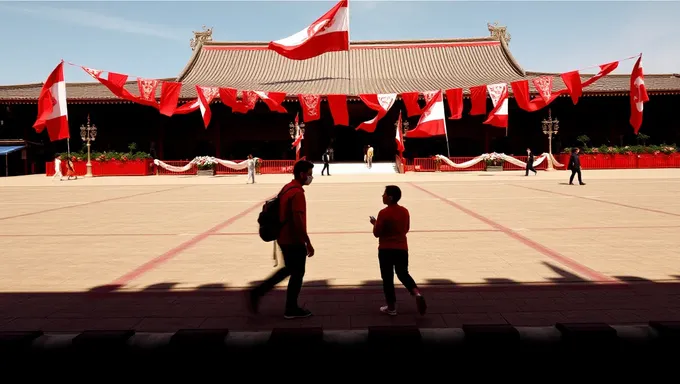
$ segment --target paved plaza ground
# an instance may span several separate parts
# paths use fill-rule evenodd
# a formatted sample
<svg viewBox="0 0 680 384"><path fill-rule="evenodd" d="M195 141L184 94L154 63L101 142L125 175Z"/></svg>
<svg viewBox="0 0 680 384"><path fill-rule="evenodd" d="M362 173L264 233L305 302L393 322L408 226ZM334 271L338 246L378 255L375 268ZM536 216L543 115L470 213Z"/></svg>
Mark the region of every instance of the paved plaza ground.
<svg viewBox="0 0 680 384"><path fill-rule="evenodd" d="M651 320L680 320L680 199L680 170L583 171L587 186L566 186L568 174L562 170L524 178L523 172L472 172L393 175L317 177L307 189L308 225L317 255L308 260L306 282L301 301L316 314L312 319L285 322L280 318L284 297L279 291L264 300L261 316L253 318L246 313L242 291L273 272L272 245L258 239L256 219L263 201L277 192L289 175L260 175L255 185L245 185L245 176L204 177L190 176L117 177L55 181L40 175L0 179L0 330L80 331L86 329L132 328L142 331L171 331L181 328L269 329L280 326L322 326L328 329L364 328L371 325L414 324L424 327L449 327L472 323L528 325L549 325L559 321L603 321L613 323L636 323ZM405 292L400 292L400 317L387 319L376 313L382 302L377 261L377 245L367 218L382 209L381 196L385 184L397 184L403 189L403 204L411 210L410 271L429 299L430 313L420 319Z"/></svg>

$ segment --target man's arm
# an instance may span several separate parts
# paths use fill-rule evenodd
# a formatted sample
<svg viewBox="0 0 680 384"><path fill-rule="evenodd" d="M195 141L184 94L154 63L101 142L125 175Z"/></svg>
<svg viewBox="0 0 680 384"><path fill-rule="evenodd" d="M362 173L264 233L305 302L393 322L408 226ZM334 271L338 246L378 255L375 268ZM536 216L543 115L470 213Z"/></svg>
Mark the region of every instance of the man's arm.
<svg viewBox="0 0 680 384"><path fill-rule="evenodd" d="M410 230L410 214L407 210L406 212L406 232L407 234Z"/></svg>
<svg viewBox="0 0 680 384"><path fill-rule="evenodd" d="M306 200L303 192L297 192L291 199L292 211L293 217L292 217L295 230L295 233L299 235L303 241L307 244L311 244L307 231L306 220L305 216Z"/></svg>
<svg viewBox="0 0 680 384"><path fill-rule="evenodd" d="M374 225L373 232L374 236L378 239L381 235L383 230L384 224L384 216L382 212L382 210L378 215L378 216Z"/></svg>

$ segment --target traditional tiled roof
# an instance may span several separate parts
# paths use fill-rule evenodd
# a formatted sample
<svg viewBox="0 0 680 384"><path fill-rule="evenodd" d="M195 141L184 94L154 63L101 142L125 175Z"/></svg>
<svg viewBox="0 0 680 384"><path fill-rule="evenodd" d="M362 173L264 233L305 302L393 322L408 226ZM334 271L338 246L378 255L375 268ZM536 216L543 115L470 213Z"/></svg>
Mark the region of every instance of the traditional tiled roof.
<svg viewBox="0 0 680 384"><path fill-rule="evenodd" d="M267 42L202 42L197 45L187 65L176 79L164 79L184 82L181 99L196 98L195 85L229 87L246 90L287 92L291 97L300 94L345 94L396 93L457 88L467 89L472 86L528 79L544 75L555 76L554 89L565 88L558 73L525 72L513 57L504 40L493 37L462 39L402 41L373 41L352 43L350 52L332 52L304 61L289 60L267 49ZM126 102L119 99L99 83L69 83L67 87L68 100L74 102ZM629 75L608 75L583 91L587 95L627 94L629 87ZM23 102L35 102L39 94L42 84L0 86L0 101ZM647 74L644 79L649 93L680 93L680 74ZM134 94L139 94L136 82L131 82L125 87ZM584 75L583 80L591 76Z"/></svg>

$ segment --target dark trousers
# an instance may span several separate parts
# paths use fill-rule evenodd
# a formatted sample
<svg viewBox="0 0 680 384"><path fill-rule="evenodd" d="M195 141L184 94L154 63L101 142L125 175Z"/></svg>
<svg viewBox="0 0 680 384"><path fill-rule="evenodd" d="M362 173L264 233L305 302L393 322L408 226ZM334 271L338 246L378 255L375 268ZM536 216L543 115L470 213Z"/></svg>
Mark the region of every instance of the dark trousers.
<svg viewBox="0 0 680 384"><path fill-rule="evenodd" d="M327 174L330 175L329 167L329 163L324 163L324 165L322 169L321 174L322 176L324 173L325 170Z"/></svg>
<svg viewBox="0 0 680 384"><path fill-rule="evenodd" d="M396 303L396 297L394 283L394 275L396 271L397 277L412 295L417 286L415 282L408 272L408 250L384 249L379 251L379 262L384 292L387 304L391 307Z"/></svg>
<svg viewBox="0 0 680 384"><path fill-rule="evenodd" d="M286 309L291 310L299 308L298 303L298 297L302 287L305 270L307 255L306 245L280 245L283 256L284 266L278 270L264 282L254 289L254 293L260 297L272 290L275 286L286 278L290 277L287 290Z"/></svg>
<svg viewBox="0 0 680 384"><path fill-rule="evenodd" d="M572 184L575 175L578 175L578 181L581 185L583 183L582 180L581 170L579 166L578 168L573 168L571 169L572 173L569 180L569 183Z"/></svg>
<svg viewBox="0 0 680 384"><path fill-rule="evenodd" d="M531 171L535 173L537 173L537 172L534 167L532 163L527 162L526 168L526 172L525 175L527 176L529 175L529 171Z"/></svg>

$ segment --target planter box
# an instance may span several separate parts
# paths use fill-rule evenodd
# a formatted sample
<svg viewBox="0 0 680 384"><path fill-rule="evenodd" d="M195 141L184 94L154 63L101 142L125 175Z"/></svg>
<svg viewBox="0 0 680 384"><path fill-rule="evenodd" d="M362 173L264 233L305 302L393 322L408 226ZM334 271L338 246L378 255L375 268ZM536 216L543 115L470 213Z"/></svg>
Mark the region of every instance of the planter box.
<svg viewBox="0 0 680 384"><path fill-rule="evenodd" d="M197 172L197 175L200 176L214 176L215 174L215 169L200 170L200 168Z"/></svg>
<svg viewBox="0 0 680 384"><path fill-rule="evenodd" d="M100 161L91 161L92 167L92 172L93 176L145 176L154 174L154 166L152 158L142 160L114 161L116 160L99 162ZM77 161L73 164L77 176L84 176L86 173L86 161ZM54 162L46 162L46 176L54 176ZM62 160L62 173L66 175L66 162Z"/></svg>
<svg viewBox="0 0 680 384"><path fill-rule="evenodd" d="M486 167L486 171L489 172L499 172L503 171L503 167L502 165L498 166L494 166L488 165Z"/></svg>

